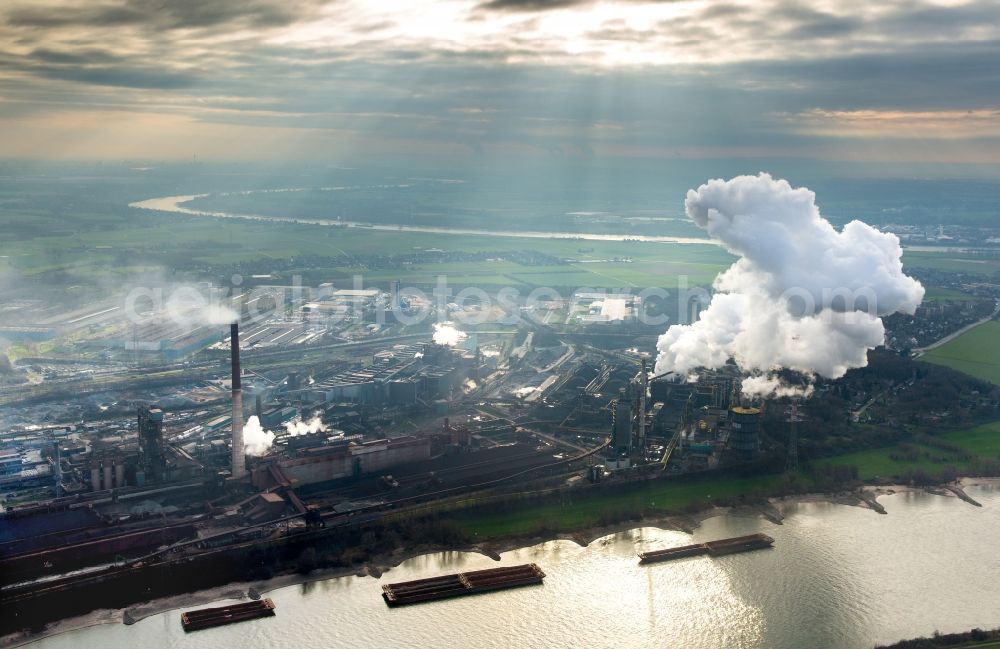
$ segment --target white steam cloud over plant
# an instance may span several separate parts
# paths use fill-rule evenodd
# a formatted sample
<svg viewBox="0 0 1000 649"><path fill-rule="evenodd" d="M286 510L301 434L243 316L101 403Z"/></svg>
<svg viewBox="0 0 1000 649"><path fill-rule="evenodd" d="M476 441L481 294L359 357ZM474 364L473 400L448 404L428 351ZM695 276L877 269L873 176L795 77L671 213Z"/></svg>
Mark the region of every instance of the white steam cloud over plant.
<svg viewBox="0 0 1000 649"><path fill-rule="evenodd" d="M254 415L249 417L244 427L244 443L246 453L251 456L264 456L272 446L276 436L273 432L263 429L258 417ZM294 436L326 431L327 427L318 416L314 416L308 421L291 421L284 424L288 436Z"/></svg>
<svg viewBox="0 0 1000 649"><path fill-rule="evenodd" d="M257 416L250 416L244 426L243 435L245 450L246 454L252 456L260 456L266 454L272 445L275 437L274 433L263 429Z"/></svg>
<svg viewBox="0 0 1000 649"><path fill-rule="evenodd" d="M467 334L457 329L450 322L434 323L433 342L440 345L455 346L467 338Z"/></svg>
<svg viewBox="0 0 1000 649"><path fill-rule="evenodd" d="M319 416L314 416L308 422L299 421L285 422L286 433L291 436L310 434L328 430L326 426L321 420Z"/></svg>
<svg viewBox="0 0 1000 649"><path fill-rule="evenodd" d="M903 273L899 239L855 219L838 232L819 212L813 192L762 173L757 176L740 176L727 181L715 179L688 193L685 203L686 215L740 258L715 279L712 301L693 325L673 325L657 341L656 373L672 371L683 376L700 367L719 368L731 358L751 376L743 381L743 391L749 395L808 396L812 389L783 384L773 373L782 368L797 371L810 378L816 375L837 379L849 369L867 365L867 351L884 343L884 327L880 316L896 312L913 313L925 295L921 283Z"/></svg>

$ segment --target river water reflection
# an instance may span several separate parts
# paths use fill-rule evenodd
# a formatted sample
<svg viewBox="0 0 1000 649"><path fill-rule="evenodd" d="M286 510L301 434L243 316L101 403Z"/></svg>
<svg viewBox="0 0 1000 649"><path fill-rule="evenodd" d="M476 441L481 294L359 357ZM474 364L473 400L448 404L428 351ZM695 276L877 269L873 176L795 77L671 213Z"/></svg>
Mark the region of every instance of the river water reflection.
<svg viewBox="0 0 1000 649"><path fill-rule="evenodd" d="M978 508L953 498L910 493L880 498L890 515L884 516L859 508L820 503L792 505L780 527L757 517L729 515L708 519L693 535L696 541L762 531L776 538L775 549L717 558L701 557L639 567L635 552L691 541L686 533L644 528L599 539L584 549L569 541L555 541L505 553L500 564L478 554L451 552L417 557L386 573L381 579L349 577L283 588L267 594L276 602L277 617L189 634L182 632L179 610L152 617L131 626L105 625L64 634L30 645L37 648L228 647L365 648L430 647L504 648L509 647L682 648L860 648L920 635L1000 626L1000 559L995 544L1000 535L1000 489L978 486L967 491L985 506ZM543 586L388 610L380 596L381 584L451 572L536 561L548 574Z"/></svg>

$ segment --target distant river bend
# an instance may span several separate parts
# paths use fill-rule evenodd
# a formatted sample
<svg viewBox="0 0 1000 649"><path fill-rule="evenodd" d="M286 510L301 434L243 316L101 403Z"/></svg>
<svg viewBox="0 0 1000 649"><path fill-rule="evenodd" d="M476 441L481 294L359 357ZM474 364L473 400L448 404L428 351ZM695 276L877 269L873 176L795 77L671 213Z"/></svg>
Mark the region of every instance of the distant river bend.
<svg viewBox="0 0 1000 649"><path fill-rule="evenodd" d="M262 221L359 228L370 230L398 232L412 232L451 235L470 235L506 238L587 240L596 241L636 241L658 243L712 245L719 246L720 242L706 238L626 234L612 234L577 232L492 230L456 227L379 224L345 220L274 216L202 210L187 207L183 204L209 195L207 194L161 197L135 202L128 205L134 208L177 213L195 216L247 219Z"/></svg>

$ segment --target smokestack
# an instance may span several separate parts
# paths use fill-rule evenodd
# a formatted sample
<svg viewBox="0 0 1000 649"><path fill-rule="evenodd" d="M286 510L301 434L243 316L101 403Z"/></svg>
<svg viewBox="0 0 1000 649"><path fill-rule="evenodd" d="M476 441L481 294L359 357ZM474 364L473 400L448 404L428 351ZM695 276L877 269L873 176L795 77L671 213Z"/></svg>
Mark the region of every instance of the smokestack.
<svg viewBox="0 0 1000 649"><path fill-rule="evenodd" d="M642 358L641 374L641 378L638 419L638 444L640 453L645 453L646 421L646 404L648 385L648 376L646 360Z"/></svg>
<svg viewBox="0 0 1000 649"><path fill-rule="evenodd" d="M232 383L232 464L231 472L234 479L240 479L246 475L245 464L245 452L243 438L243 418L240 353L239 346L239 328L237 322L232 322L231 327L231 361Z"/></svg>
<svg viewBox="0 0 1000 649"><path fill-rule="evenodd" d="M57 498L63 496L62 481L61 458L60 444L57 441L54 445L54 463L53 472L55 484L55 494Z"/></svg>

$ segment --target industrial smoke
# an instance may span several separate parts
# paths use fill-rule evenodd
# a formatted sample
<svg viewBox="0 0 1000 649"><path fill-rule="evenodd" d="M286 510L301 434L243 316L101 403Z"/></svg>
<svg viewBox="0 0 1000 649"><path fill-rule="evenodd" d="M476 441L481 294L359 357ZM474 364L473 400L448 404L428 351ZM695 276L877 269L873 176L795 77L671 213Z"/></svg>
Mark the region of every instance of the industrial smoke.
<svg viewBox="0 0 1000 649"><path fill-rule="evenodd" d="M327 428L318 416L314 416L307 422L300 421L288 422L284 424L288 435L292 436L308 434L313 434L319 432L326 431Z"/></svg>
<svg viewBox="0 0 1000 649"><path fill-rule="evenodd" d="M672 371L685 376L698 368L719 368L731 358L750 376L742 382L743 393L753 396L808 396L812 390L810 382L816 375L834 379L844 375L848 369L867 365L867 351L884 343L884 327L880 316L898 312L913 314L925 294L921 284L903 273L899 239L855 219L838 231L819 212L813 192L762 173L757 176L740 176L727 181L716 179L688 192L685 203L686 215L740 259L715 279L713 299L695 323L673 325L657 341L656 374ZM794 370L807 378L806 387L789 385L774 374L779 369Z"/></svg>
<svg viewBox="0 0 1000 649"><path fill-rule="evenodd" d="M216 325L230 323L238 319L239 315L234 309L222 305L214 304L210 304L201 309L194 315L189 317L193 318L195 322L210 325Z"/></svg>
<svg viewBox="0 0 1000 649"><path fill-rule="evenodd" d="M163 311L155 316L158 318L167 317L176 324L188 326L211 326L228 324L238 320L239 315L234 309L219 302L217 298L206 296L197 288L185 285L173 289L163 304Z"/></svg>
<svg viewBox="0 0 1000 649"><path fill-rule="evenodd" d="M433 342L440 345L455 346L467 338L467 334L457 329L450 322L434 323Z"/></svg>
<svg viewBox="0 0 1000 649"><path fill-rule="evenodd" d="M254 456L260 456L265 454L269 450L273 443L275 437L274 433L263 429L257 416L254 415L249 417L243 429L243 437L244 447L247 455Z"/></svg>

